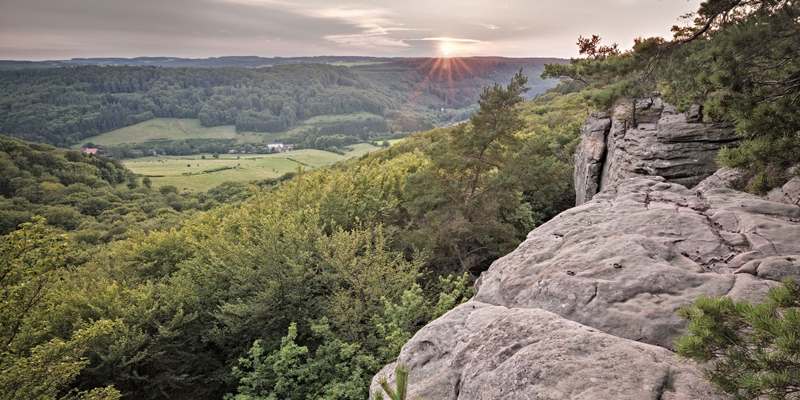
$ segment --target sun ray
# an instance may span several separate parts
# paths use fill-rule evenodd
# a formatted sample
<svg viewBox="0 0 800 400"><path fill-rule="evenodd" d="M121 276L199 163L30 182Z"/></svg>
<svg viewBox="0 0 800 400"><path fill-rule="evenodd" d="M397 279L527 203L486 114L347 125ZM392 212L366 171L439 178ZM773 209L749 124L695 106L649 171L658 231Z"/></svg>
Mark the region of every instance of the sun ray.
<svg viewBox="0 0 800 400"><path fill-rule="evenodd" d="M422 78L407 96L408 104L418 104L424 100L427 95L434 96L439 99L432 101L444 103L444 108L453 109L459 106L457 95L471 94L472 81L481 86L487 86L486 82L470 65L470 58L452 57L439 57L441 58L413 59L408 61L409 66L413 66L415 74Z"/></svg>

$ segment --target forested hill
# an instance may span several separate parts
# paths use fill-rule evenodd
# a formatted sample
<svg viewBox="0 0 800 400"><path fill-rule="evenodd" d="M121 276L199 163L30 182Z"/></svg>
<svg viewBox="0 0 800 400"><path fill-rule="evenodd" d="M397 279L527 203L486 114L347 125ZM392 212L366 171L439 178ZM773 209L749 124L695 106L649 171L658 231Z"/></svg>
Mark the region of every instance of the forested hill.
<svg viewBox="0 0 800 400"><path fill-rule="evenodd" d="M343 64L364 63L385 63L409 59L397 57L336 56L290 57L227 56L195 59L191 58L161 57L111 58L75 58L68 60L29 61L0 60L0 70L17 69L70 67L79 66L148 66L171 67L230 67L253 68L290 64L307 63ZM530 58L525 60L533 60L543 63L563 63L569 60L553 58ZM491 57L497 59L500 57Z"/></svg>
<svg viewBox="0 0 800 400"><path fill-rule="evenodd" d="M359 77L351 69L315 64L304 64L263 69L213 68L101 67L81 67L61 69L19 70L0 72L0 133L33 141L56 145L76 143L84 138L156 117L199 118L203 126L234 125L241 119L251 119L262 123L264 131L280 131L302 119L320 115L365 111L382 114L385 108L396 106L390 97Z"/></svg>
<svg viewBox="0 0 800 400"><path fill-rule="evenodd" d="M237 125L237 129L260 132L280 132L314 116L351 113L363 111L400 120L411 116L424 118L437 125L444 125L465 119L475 110L475 101L484 86L506 81L520 68L535 78L544 67L541 59L469 58L465 59L429 59L403 60L369 67L353 68L323 64L299 64L262 68L182 68L85 66L81 67L0 71L0 134L58 146L74 145L89 137L157 117L180 118L198 118L204 126ZM531 94L540 93L557 82L531 78Z"/></svg>
<svg viewBox="0 0 800 400"><path fill-rule="evenodd" d="M507 87L494 87L482 95L482 105L469 123L414 134L391 147L324 168L297 171L293 178L259 182L251 187L222 187L197 196L176 190L150 188L144 179L120 176L111 182L99 179L88 163L115 163L93 155L0 137L0 176L12 176L0 198L0 216L28 223L0 239L0 272L11 271L1 287L0 300L9 305L0 312L0 372L2 398L27 399L34 389L56 397L73 389L93 393L96 399L185 399L256 398L309 399L366 399L370 378L395 357L403 344L424 324L470 296L470 272L477 273L518 244L532 228L572 205L572 156L586 107L580 93L548 93L524 103L525 79L518 75ZM58 171L80 166L90 172L74 183ZM18 336L7 327L23 327Z"/></svg>
<svg viewBox="0 0 800 400"><path fill-rule="evenodd" d="M180 193L176 187L167 185L151 191L149 178L141 179L124 167L120 161L72 150L55 148L44 144L30 143L0 135L0 235L4 235L17 229L19 225L28 222L36 215L46 218L48 227L69 233L74 242L84 245L97 244L128 237L130 231L146 231L177 226L182 216L195 210L206 211L228 201L238 201L237 193L245 189L234 184L223 185L206 193ZM281 179L261 181L257 185L266 185L277 182Z"/></svg>
<svg viewBox="0 0 800 400"><path fill-rule="evenodd" d="M349 56L282 57L231 56L195 59L189 58L163 57L109 58L75 58L68 60L52 60L35 62L27 61L0 60L0 70L7 69L48 68L83 66L148 66L171 67L234 67L251 68L289 64L306 63L368 63L396 61L401 58Z"/></svg>

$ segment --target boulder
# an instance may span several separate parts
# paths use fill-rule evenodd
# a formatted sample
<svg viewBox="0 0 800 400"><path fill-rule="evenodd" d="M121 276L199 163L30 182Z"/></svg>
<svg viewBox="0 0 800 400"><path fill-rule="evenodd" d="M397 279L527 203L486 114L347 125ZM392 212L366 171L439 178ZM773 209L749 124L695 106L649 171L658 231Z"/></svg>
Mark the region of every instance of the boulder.
<svg viewBox="0 0 800 400"><path fill-rule="evenodd" d="M779 188L775 188L767 194L767 198L772 201L800 206L800 177L795 177Z"/></svg>
<svg viewBox="0 0 800 400"><path fill-rule="evenodd" d="M602 168L606 152L606 137L611 126L611 122L609 118L604 118L602 113L595 113L586 118L586 122L581 129L581 140L576 151L581 157L576 156L575 161L574 177L577 201L580 204L591 199L592 196L597 193L599 186L599 182L597 179Z"/></svg>

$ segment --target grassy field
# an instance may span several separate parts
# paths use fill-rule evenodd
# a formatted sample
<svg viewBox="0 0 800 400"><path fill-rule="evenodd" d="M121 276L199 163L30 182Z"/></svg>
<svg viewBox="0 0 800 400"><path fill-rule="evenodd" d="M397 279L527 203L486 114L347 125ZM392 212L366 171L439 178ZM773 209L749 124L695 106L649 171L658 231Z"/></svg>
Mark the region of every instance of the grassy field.
<svg viewBox="0 0 800 400"><path fill-rule="evenodd" d="M383 117L367 112L360 112L356 113L339 115L323 115L310 118L302 122L302 124L281 133L273 134L275 138L280 139L291 136L293 134L304 131L316 126L316 127L349 121L366 119L370 118L374 119L378 118L382 119Z"/></svg>
<svg viewBox="0 0 800 400"><path fill-rule="evenodd" d="M205 191L227 181L245 181L274 178L295 170L298 162L307 169L317 168L380 149L365 143L351 146L353 150L343 155L317 150L307 149L288 152L262 155L252 154L221 154L219 159L214 159L211 154L201 154L189 156L163 156L139 158L124 161L126 167L135 173L150 176L155 188L167 185L175 185L179 190L198 191ZM222 167L232 167L228 169L205 173L203 171L211 170Z"/></svg>
<svg viewBox="0 0 800 400"><path fill-rule="evenodd" d="M375 119L378 118L383 118L378 115L366 112L360 112L356 113L337 115L322 115L313 117L308 119L303 122L304 125L311 125L316 126L354 120L366 119L371 118Z"/></svg>
<svg viewBox="0 0 800 400"><path fill-rule="evenodd" d="M91 142L98 146L109 145L115 145L125 143L143 143L152 140L164 139L169 140L198 139L232 139L243 135L237 135L233 126L202 127L197 119L186 119L156 118L99 135L85 140L84 143ZM82 144L75 147L84 147Z"/></svg>
<svg viewBox="0 0 800 400"><path fill-rule="evenodd" d="M97 146L116 145L125 143L134 144L145 143L151 141L174 141L188 139L236 139L238 143L259 143L282 142L292 134L315 127L347 121L382 117L366 112L360 112L343 115L327 115L314 117L302 122L302 124L287 131L278 133L236 132L234 126L203 127L197 119L187 119L157 118L119 129L84 140L81 144L72 147L76 148L85 147L85 143L91 142Z"/></svg>
<svg viewBox="0 0 800 400"><path fill-rule="evenodd" d="M347 63L341 62L343 63L331 63L331 65L342 66L350 67L359 66L376 65L390 63L388 62L355 62Z"/></svg>

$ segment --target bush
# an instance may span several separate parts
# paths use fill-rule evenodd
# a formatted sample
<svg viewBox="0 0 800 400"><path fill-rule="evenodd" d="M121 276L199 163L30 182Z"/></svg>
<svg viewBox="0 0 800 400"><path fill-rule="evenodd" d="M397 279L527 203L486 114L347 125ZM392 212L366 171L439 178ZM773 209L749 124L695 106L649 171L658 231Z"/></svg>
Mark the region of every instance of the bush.
<svg viewBox="0 0 800 400"><path fill-rule="evenodd" d="M688 330L689 334L679 337L676 342L676 352L682 357L691 359L699 363L715 362L713 368L704 370L704 377L721 390L740 399L752 399L763 398L778 399L797 398L800 391L800 286L793 279L788 279L780 286L771 289L764 304L752 305L748 301L736 302L727 297L698 299L695 304L679 310L679 316L689 320Z"/></svg>

